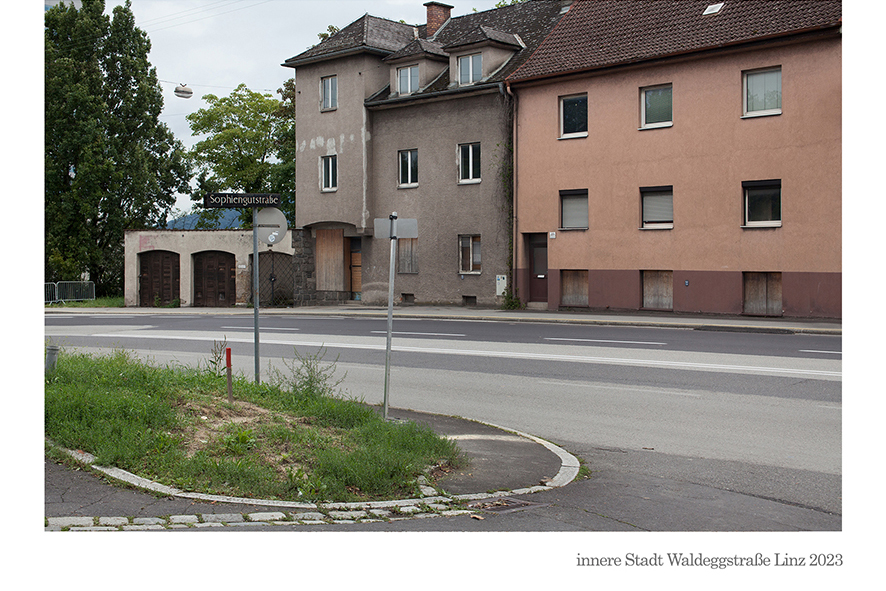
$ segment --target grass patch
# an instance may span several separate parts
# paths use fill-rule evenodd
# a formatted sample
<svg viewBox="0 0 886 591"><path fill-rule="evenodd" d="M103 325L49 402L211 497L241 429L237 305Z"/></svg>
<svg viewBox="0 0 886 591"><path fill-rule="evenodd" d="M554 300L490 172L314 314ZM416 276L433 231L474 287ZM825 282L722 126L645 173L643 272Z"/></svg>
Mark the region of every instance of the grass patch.
<svg viewBox="0 0 886 591"><path fill-rule="evenodd" d="M114 297L102 297L91 300L62 302L45 304L46 308L120 308L124 307L124 296L116 296Z"/></svg>
<svg viewBox="0 0 886 591"><path fill-rule="evenodd" d="M322 354L296 357L289 366L290 374L274 373L271 383L256 384L239 375L234 381L235 402L228 403L225 377L210 368L156 367L136 360L130 353L119 351L106 357L60 352L56 370L45 379L45 435L60 446L92 452L100 465L114 466L183 490L235 496L300 501L357 501L408 497L417 494L416 477L438 464L458 466L466 461L455 443L418 424L385 421L375 409L359 402L338 397L333 364L322 363Z"/></svg>

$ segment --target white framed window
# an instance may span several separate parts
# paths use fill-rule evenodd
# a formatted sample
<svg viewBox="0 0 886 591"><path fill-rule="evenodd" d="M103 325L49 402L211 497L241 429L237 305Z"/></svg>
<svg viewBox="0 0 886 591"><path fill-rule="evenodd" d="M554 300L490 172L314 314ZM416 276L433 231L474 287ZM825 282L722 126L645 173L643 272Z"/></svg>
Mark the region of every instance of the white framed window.
<svg viewBox="0 0 886 591"><path fill-rule="evenodd" d="M321 77L321 110L332 110L337 109L337 76Z"/></svg>
<svg viewBox="0 0 886 591"><path fill-rule="evenodd" d="M588 133L588 101L587 94L571 96L560 97L559 104L560 138L587 137Z"/></svg>
<svg viewBox="0 0 886 591"><path fill-rule="evenodd" d="M474 55L463 56L458 58L458 65L459 85L466 85L474 83L478 81L482 78L482 54L472 54Z"/></svg>
<svg viewBox="0 0 886 591"><path fill-rule="evenodd" d="M417 91L419 87L419 66L415 65L397 69L398 85L398 92L402 95L409 94Z"/></svg>
<svg viewBox="0 0 886 591"><path fill-rule="evenodd" d="M669 229L673 228L674 217L673 212L673 187L669 186L664 186L660 187L653 187L641 188L641 212L642 228L651 229Z"/></svg>
<svg viewBox="0 0 886 591"><path fill-rule="evenodd" d="M333 191L337 190L337 155L330 155L321 157L321 191Z"/></svg>
<svg viewBox="0 0 886 591"><path fill-rule="evenodd" d="M588 192L586 188L580 190L562 190L559 192L560 196L560 207L561 229L589 229Z"/></svg>
<svg viewBox="0 0 886 591"><path fill-rule="evenodd" d="M399 186L404 187L417 186L418 182L418 153L417 149L412 149L408 150L402 150L398 152L399 172Z"/></svg>
<svg viewBox="0 0 886 591"><path fill-rule="evenodd" d="M481 269L481 239L480 235L459 235L459 273L467 274L468 273L480 273Z"/></svg>
<svg viewBox="0 0 886 591"><path fill-rule="evenodd" d="M672 104L672 84L650 87L641 89L641 129L647 129L669 127L673 125Z"/></svg>
<svg viewBox="0 0 886 591"><path fill-rule="evenodd" d="M481 181L481 154L480 143L472 143L470 144L463 144L459 145L459 183L476 183Z"/></svg>
<svg viewBox="0 0 886 591"><path fill-rule="evenodd" d="M781 180L765 180L763 181L746 181L742 183L743 191L743 227L778 227L782 226L781 203Z"/></svg>
<svg viewBox="0 0 886 591"><path fill-rule="evenodd" d="M743 72L743 117L778 115L782 113L782 86L781 67Z"/></svg>

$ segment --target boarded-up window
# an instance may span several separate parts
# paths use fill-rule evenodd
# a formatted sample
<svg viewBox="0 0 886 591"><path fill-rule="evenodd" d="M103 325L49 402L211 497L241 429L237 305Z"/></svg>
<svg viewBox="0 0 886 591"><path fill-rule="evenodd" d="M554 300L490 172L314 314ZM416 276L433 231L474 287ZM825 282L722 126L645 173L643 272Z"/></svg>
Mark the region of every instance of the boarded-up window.
<svg viewBox="0 0 886 591"><path fill-rule="evenodd" d="M573 306L584 307L588 306L588 270L561 270L561 306Z"/></svg>
<svg viewBox="0 0 886 591"><path fill-rule="evenodd" d="M316 234L316 288L320 291L348 291L345 262L346 247L343 229L317 229Z"/></svg>
<svg viewBox="0 0 886 591"><path fill-rule="evenodd" d="M397 251L398 257L398 273L405 274L413 274L418 273L418 262L417 243L418 239L398 239Z"/></svg>
<svg viewBox="0 0 886 591"><path fill-rule="evenodd" d="M744 292L744 303L743 310L745 314L773 316L781 316L783 311L782 306L782 290L781 273L775 272L764 273L760 272L747 272L743 274Z"/></svg>
<svg viewBox="0 0 886 591"><path fill-rule="evenodd" d="M642 271L643 299L643 307L653 309L664 309L669 310L673 309L673 271Z"/></svg>

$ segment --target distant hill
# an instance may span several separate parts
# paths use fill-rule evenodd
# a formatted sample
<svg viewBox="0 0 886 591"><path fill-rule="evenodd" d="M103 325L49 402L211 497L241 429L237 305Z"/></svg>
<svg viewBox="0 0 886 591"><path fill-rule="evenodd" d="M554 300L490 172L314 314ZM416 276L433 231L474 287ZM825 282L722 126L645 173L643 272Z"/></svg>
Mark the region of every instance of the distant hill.
<svg viewBox="0 0 886 591"><path fill-rule="evenodd" d="M216 225L208 229L240 229L241 225L239 219L240 210L236 209L223 209L221 217ZM193 230L199 219L199 214L191 214L182 217L167 221L166 229L185 230Z"/></svg>

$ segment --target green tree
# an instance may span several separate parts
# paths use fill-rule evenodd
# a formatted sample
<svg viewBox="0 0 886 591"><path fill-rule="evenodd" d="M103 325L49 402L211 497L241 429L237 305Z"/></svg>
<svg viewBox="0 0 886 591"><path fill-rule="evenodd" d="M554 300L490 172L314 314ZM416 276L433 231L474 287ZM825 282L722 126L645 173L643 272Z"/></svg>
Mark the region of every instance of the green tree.
<svg viewBox="0 0 886 591"><path fill-rule="evenodd" d="M281 88L276 91L282 96L274 116L278 122L274 140L274 147L276 162L272 167L269 179L270 183L270 192L281 194L281 209L286 215L291 227L295 221L295 162L297 154L297 145L295 133L295 104L296 96L295 79L291 78L286 80Z"/></svg>
<svg viewBox="0 0 886 591"><path fill-rule="evenodd" d="M176 192L187 191L190 172L184 147L158 118L164 102L154 69L147 59L151 44L146 34L135 26L129 0L113 10L112 18L104 15L104 0L84 0L81 10L62 4L45 12L45 148L44 167L45 207L45 276L47 281L78 280L85 272L96 285L97 295L120 294L123 287L123 230L151 227L163 222L175 201Z"/></svg>
<svg viewBox="0 0 886 591"><path fill-rule="evenodd" d="M285 98L281 101L270 95L249 90L245 84L241 84L226 97L220 97L210 94L203 97L209 106L186 116L193 134L207 136L192 147L191 156L199 168L198 187L190 194L198 209L206 192L224 191L250 193L279 193L290 202L293 197L295 144L294 135L294 85L288 81L278 92ZM241 214L241 221L246 226L251 225L251 209L245 209ZM283 206L284 211L290 213L291 207Z"/></svg>

